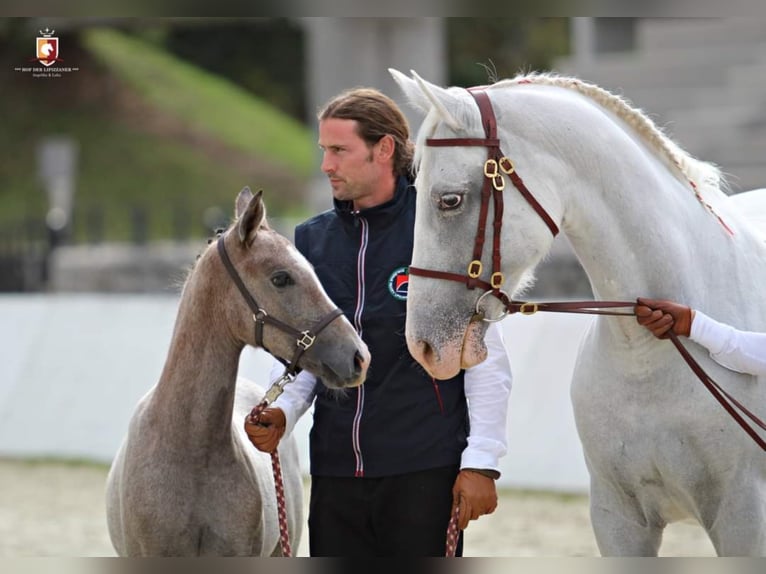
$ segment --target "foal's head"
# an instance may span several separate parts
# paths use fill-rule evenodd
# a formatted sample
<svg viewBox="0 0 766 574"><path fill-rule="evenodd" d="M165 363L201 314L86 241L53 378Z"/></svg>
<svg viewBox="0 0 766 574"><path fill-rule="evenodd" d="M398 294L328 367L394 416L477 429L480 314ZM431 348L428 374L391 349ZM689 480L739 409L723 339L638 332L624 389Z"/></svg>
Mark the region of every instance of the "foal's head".
<svg viewBox="0 0 766 574"><path fill-rule="evenodd" d="M342 315L332 318L336 307L322 288L311 266L290 241L269 227L261 191L254 195L246 186L236 198L236 219L223 235L225 250L245 289L251 296L260 312L254 313L225 267L220 249L208 249L205 259L218 262L205 267L215 270L214 287L218 292L220 319L226 322L232 337L244 344L263 347L276 357L291 361L298 350L298 339L307 347L300 356L297 366L319 376L329 388L343 388L357 386L364 381L370 357L367 347L346 318ZM262 341L256 341L255 314L268 316L262 331ZM301 332L317 330L322 319L329 320L310 345L305 345L311 339L302 337Z"/></svg>

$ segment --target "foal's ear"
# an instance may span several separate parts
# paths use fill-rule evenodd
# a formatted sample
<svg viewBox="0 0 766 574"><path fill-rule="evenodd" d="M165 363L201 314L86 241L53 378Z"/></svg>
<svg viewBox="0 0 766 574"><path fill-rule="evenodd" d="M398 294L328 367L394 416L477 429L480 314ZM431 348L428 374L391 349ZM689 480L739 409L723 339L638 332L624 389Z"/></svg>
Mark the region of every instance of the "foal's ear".
<svg viewBox="0 0 766 574"><path fill-rule="evenodd" d="M244 187L237 196L236 205L236 210L238 233L239 240L243 243L251 244L255 237L257 231L265 221L266 215L266 209L262 199L263 190L259 190L254 196L248 187Z"/></svg>

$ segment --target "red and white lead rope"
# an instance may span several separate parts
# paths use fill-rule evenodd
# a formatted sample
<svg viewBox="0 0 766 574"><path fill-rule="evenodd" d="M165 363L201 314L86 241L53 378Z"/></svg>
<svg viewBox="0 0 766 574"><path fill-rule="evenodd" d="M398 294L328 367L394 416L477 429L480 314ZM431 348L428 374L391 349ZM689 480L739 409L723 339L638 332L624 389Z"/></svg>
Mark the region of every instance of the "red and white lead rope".
<svg viewBox="0 0 766 574"><path fill-rule="evenodd" d="M277 510L280 535L280 546L283 557L292 557L287 524L285 497L280 461L277 449L271 453L273 472L277 501ZM261 414L268 404L268 400L265 400L253 408L249 416L252 422L257 422Z"/></svg>
<svg viewBox="0 0 766 574"><path fill-rule="evenodd" d="M446 548L445 557L455 557L460 531L458 527L459 506L456 506L448 524L446 539Z"/></svg>

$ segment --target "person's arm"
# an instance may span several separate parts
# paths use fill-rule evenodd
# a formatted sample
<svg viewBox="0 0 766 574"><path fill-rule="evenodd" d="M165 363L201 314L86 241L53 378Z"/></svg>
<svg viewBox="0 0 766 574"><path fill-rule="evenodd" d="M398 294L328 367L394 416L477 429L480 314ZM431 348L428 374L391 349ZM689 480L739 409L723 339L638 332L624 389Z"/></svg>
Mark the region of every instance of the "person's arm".
<svg viewBox="0 0 766 574"><path fill-rule="evenodd" d="M691 324L690 339L706 347L709 351L712 358L721 365L735 371L760 376L766 376L766 333L739 330L729 325L716 321L698 310L695 310L694 317Z"/></svg>
<svg viewBox="0 0 766 574"><path fill-rule="evenodd" d="M290 433L299 419L309 408L312 404L316 393L316 377L310 372L302 370L292 382L286 384L282 393L269 407L274 408L279 408L284 412L286 421L285 433ZM278 379L283 373L285 368L283 364L275 359L272 365L270 376L271 381Z"/></svg>
<svg viewBox="0 0 766 574"><path fill-rule="evenodd" d="M512 376L510 363L499 323L492 323L487 330L485 341L488 351L486 360L465 371L465 392L469 410L470 432L468 439L468 444L461 457L461 468L480 469L494 472L499 477L499 459L507 453L507 424L508 400L512 385Z"/></svg>
<svg viewBox="0 0 766 574"><path fill-rule="evenodd" d="M453 508L459 505L460 509L458 527L465 530L469 521L493 512L498 504L495 481L500 476L499 459L507 453L507 423L508 401L512 383L510 364L499 324L494 323L489 326L485 337L488 353L487 360L465 371L465 392L468 405L470 430L467 446L462 453L459 473L453 488Z"/></svg>

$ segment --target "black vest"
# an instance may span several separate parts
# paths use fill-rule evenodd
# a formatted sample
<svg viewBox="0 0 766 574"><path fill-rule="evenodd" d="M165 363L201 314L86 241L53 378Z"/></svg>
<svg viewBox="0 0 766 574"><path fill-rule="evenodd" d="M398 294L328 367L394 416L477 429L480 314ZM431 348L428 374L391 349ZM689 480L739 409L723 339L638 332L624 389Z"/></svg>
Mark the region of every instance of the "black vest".
<svg viewBox="0 0 766 574"><path fill-rule="evenodd" d="M353 214L350 202L335 202L334 209L322 213L299 225L295 231L295 244L312 264L327 293L361 334L371 353L372 358L367 378L362 387L342 392L329 390L319 380L310 440L311 471L312 475L378 477L459 464L462 451L466 447L468 427L463 372L448 381L435 381L417 364L408 351L404 334L408 279L407 270L412 254L416 191L405 178L399 178L394 199L384 204Z"/></svg>

